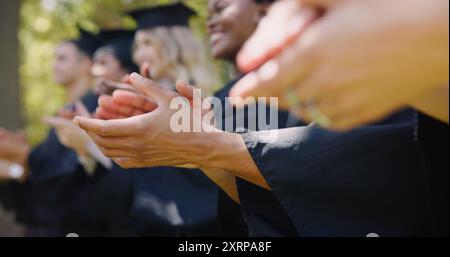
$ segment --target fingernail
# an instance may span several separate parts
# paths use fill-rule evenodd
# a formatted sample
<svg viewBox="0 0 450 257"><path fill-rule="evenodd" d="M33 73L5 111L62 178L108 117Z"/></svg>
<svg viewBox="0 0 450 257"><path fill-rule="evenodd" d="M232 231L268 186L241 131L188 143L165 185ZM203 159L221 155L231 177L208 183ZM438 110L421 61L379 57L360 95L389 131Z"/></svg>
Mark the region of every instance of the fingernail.
<svg viewBox="0 0 450 257"><path fill-rule="evenodd" d="M78 117L74 117L73 122L74 124L80 127L80 123Z"/></svg>
<svg viewBox="0 0 450 257"><path fill-rule="evenodd" d="M138 81L142 79L142 76L135 72L131 74L130 78L133 80Z"/></svg>

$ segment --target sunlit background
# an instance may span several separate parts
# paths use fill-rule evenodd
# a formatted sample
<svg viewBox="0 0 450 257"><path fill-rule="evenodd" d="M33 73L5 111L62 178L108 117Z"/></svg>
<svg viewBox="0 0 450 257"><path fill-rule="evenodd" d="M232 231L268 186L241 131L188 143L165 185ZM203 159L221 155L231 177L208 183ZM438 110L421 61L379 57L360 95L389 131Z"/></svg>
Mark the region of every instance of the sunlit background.
<svg viewBox="0 0 450 257"><path fill-rule="evenodd" d="M29 140L34 144L42 140L48 129L41 121L41 116L54 113L64 104L64 95L61 87L52 81L52 57L55 46L61 40L77 36L76 23L80 24L89 31L95 32L102 28L116 28L120 27L131 28L135 26L133 20L122 15L123 11L140 7L172 2L167 0L23 0L20 12L19 38L20 46L20 78L22 109L22 114ZM206 0L188 0L184 2L200 13L198 18L193 19L192 25L197 35L205 40L205 22L207 13Z"/></svg>

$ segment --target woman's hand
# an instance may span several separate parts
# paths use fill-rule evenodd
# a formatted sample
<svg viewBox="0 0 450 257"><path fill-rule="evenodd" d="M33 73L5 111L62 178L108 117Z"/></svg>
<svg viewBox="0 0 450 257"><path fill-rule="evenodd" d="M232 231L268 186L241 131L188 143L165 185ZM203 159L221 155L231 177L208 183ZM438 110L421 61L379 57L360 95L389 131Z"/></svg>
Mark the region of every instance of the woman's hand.
<svg viewBox="0 0 450 257"><path fill-rule="evenodd" d="M99 106L96 111L95 118L106 120L117 119L121 119L139 115L153 111L157 107L155 101L135 90L130 84L130 77L128 74L121 83L117 83L108 81L103 81L97 86L98 90L101 95L99 99ZM140 66L140 72L141 76L151 79L150 72L150 66L147 62Z"/></svg>
<svg viewBox="0 0 450 257"><path fill-rule="evenodd" d="M155 101L155 109L147 113L120 120L108 120L90 119L82 117L75 117L74 122L87 132L105 155L111 158L123 168L140 167L169 166L195 168L199 167L205 154L207 143L203 133L178 133L173 131L171 125L173 115L180 110L170 108L172 99L181 96L175 92L161 88L152 81L134 73L129 79L134 88L146 97ZM181 111L187 111L192 123L196 122L194 115L191 115L191 108L185 108ZM184 88L189 87L186 83L179 81L176 88ZM188 100L184 99L188 107ZM207 127L212 130L215 128Z"/></svg>
<svg viewBox="0 0 450 257"><path fill-rule="evenodd" d="M65 115L61 115L61 111L59 117L45 117L43 120L44 122L54 128L58 137L60 143L67 147L72 149L80 156L88 156L88 151L87 147L91 140L87 133L81 129L72 122L72 117ZM80 101L75 104L76 108L76 112L74 112L74 115L80 115L85 117L89 117L91 116L87 109Z"/></svg>
<svg viewBox="0 0 450 257"><path fill-rule="evenodd" d="M112 96L106 95L101 95L99 99L99 105L97 109L95 114L96 118L106 120L117 119L121 119L143 114L153 111L157 107L155 101L154 101L148 97L137 92L133 92L125 90L115 90Z"/></svg>
<svg viewBox="0 0 450 257"><path fill-rule="evenodd" d="M99 101L99 106L96 111L96 118L105 120L118 119L122 119L147 113L151 112L157 108L157 103L151 98L141 93L134 90L115 90L111 96L105 95L100 96ZM185 83L177 83L176 89L180 96L184 97L189 101L191 106L193 106L194 92L195 88ZM209 108L202 109L203 114L209 111Z"/></svg>
<svg viewBox="0 0 450 257"><path fill-rule="evenodd" d="M258 31L239 55L239 65L246 70L260 67L255 71L250 73L235 85L230 96L240 96L244 98L248 96L278 96L282 108L294 107L301 118L312 120L311 109L318 110L328 118L330 128L341 130L345 130L380 119L398 109L411 104L419 98L447 84L449 79L449 47L448 36L449 2L438 0L425 1L413 0L286 0L276 3L268 19L262 23ZM299 29L292 28L293 20L308 20L310 14L302 9L302 4L306 4L310 8L323 12L319 19L314 20L305 26L297 26ZM263 40L270 36L269 29L275 24L288 32L284 38L270 44ZM283 12L292 16L289 20L282 16ZM298 6L296 13L292 13L294 5ZM289 101L293 94L297 101Z"/></svg>
<svg viewBox="0 0 450 257"><path fill-rule="evenodd" d="M220 186L226 187L227 193L233 195L233 178L222 174L226 171L268 189L267 184L252 159L241 136L237 134L224 132L216 129L207 122L199 121L203 117L202 108L188 98L193 96L193 88L181 81L177 82L177 91L188 97L183 97L186 105L181 109L181 113L191 119L191 126L198 121L202 127L202 132L174 132L172 124L179 121L171 118L180 113L180 110L171 108L171 102L181 95L160 87L152 81L134 73L130 81L135 88L146 96L155 100L157 107L152 112L124 119L114 120L106 120L90 119L82 117L75 117L74 122L86 131L105 155L111 158L123 168L132 168L166 166L189 168L200 168ZM222 175L216 174L220 170Z"/></svg>

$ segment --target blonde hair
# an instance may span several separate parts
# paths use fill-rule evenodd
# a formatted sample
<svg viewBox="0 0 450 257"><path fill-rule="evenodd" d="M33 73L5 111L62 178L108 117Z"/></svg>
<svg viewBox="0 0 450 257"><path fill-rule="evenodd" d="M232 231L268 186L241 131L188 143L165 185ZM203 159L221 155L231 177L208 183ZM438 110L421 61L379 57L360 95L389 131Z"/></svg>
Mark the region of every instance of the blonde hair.
<svg viewBox="0 0 450 257"><path fill-rule="evenodd" d="M202 89L203 95L210 95L218 82L218 78L215 71L212 61L208 60L206 47L195 37L190 29L186 27L180 26L164 27L163 26L145 30L149 35L152 44L164 60L160 61L167 64L167 69L166 73L168 77L174 80L181 79L193 84L198 88Z"/></svg>

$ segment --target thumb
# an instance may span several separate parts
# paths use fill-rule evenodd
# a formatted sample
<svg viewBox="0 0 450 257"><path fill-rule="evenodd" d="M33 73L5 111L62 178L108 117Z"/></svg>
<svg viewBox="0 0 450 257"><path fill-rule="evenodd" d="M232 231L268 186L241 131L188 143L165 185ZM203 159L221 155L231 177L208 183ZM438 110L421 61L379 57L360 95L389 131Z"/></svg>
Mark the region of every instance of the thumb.
<svg viewBox="0 0 450 257"><path fill-rule="evenodd" d="M139 92L149 97L154 99L157 103L160 103L161 99L164 99L170 96L172 92L159 86L153 81L149 79L143 77L137 73L132 73L130 76L130 81L132 86Z"/></svg>

